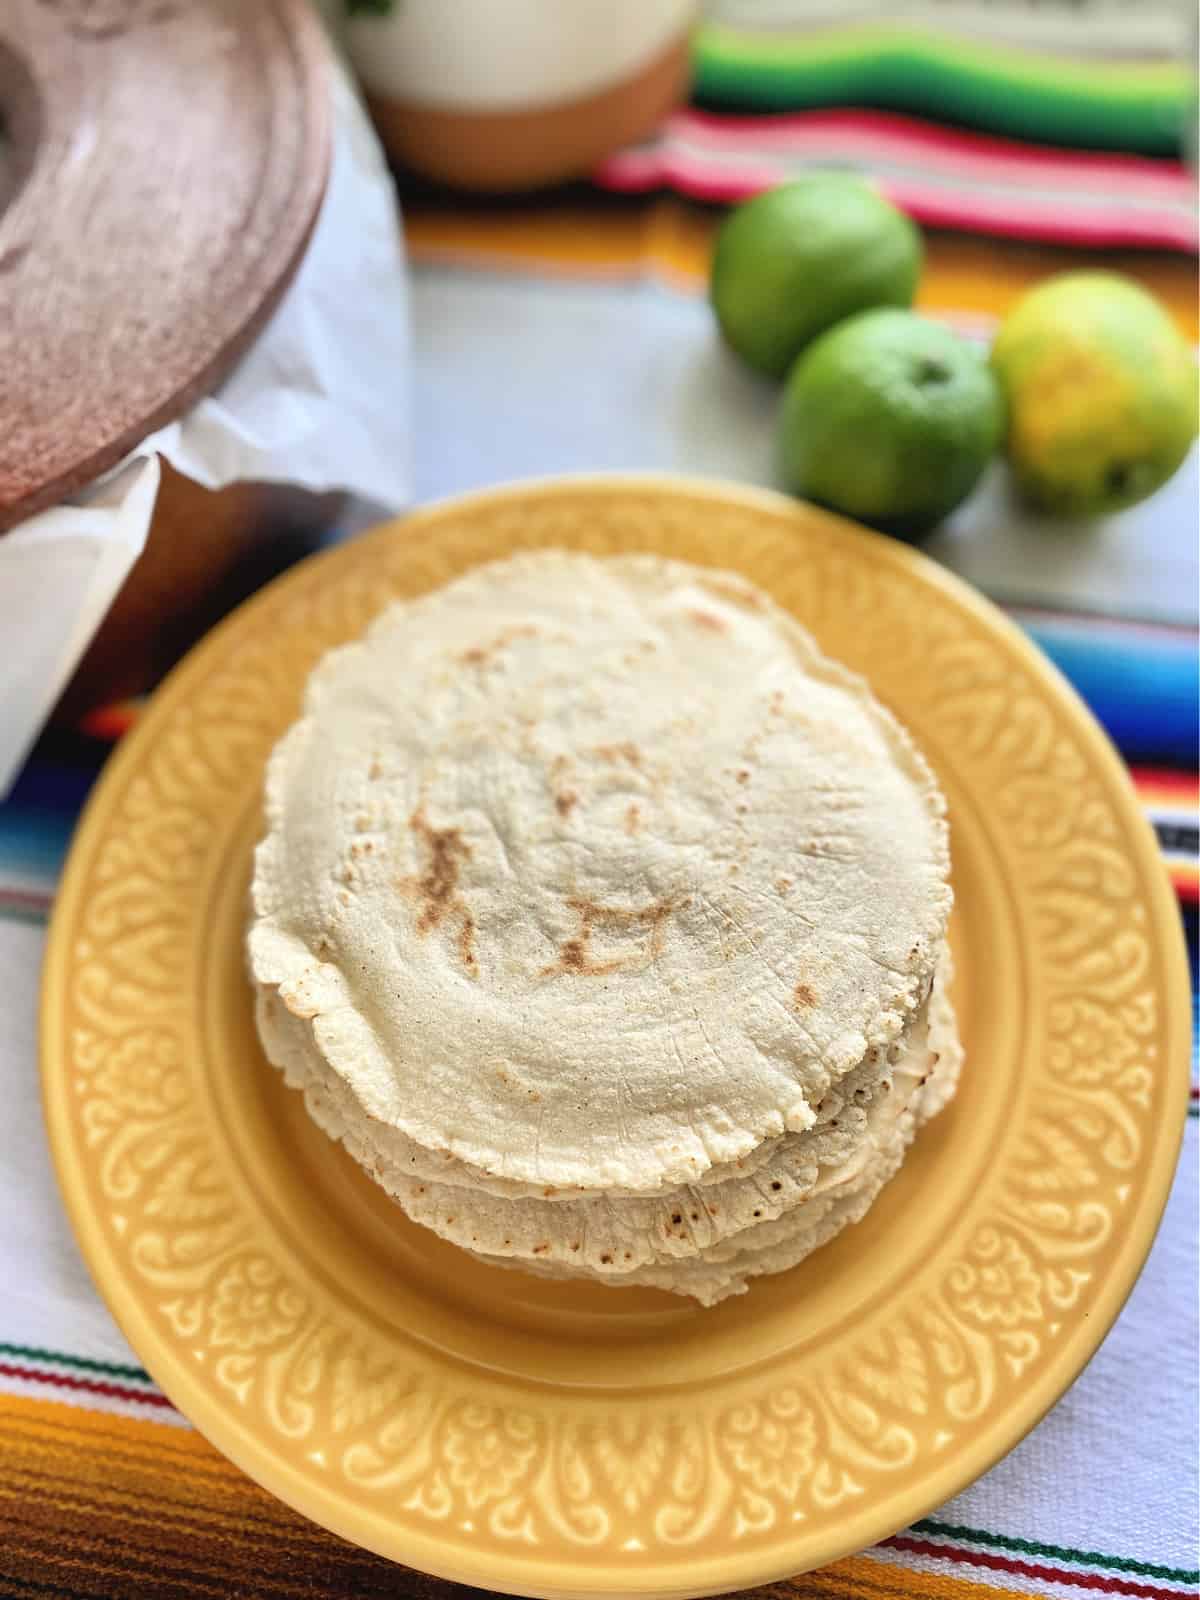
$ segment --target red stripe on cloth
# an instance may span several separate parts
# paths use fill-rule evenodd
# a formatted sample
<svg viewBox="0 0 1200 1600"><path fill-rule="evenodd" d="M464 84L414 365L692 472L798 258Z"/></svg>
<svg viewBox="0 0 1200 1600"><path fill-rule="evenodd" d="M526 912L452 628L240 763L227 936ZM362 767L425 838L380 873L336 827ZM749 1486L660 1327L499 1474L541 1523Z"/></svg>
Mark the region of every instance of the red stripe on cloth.
<svg viewBox="0 0 1200 1600"><path fill-rule="evenodd" d="M1142 207L1153 197L1163 204L1190 208L1193 189L1189 173L1181 162L1087 152L1061 151L1014 141L980 138L907 118L850 110L782 114L757 118L721 117L685 111L670 118L653 148L663 149L676 139L726 155L732 152L798 154L811 150L859 155L868 163L901 161L971 180L1061 186L1067 190L1136 196Z"/></svg>
<svg viewBox="0 0 1200 1600"><path fill-rule="evenodd" d="M141 1390L100 1380L53 1372L49 1372L0 1362L0 1376L47 1384L56 1387L96 1394L105 1397L135 1402L154 1407L176 1410L166 1396L156 1391Z"/></svg>
<svg viewBox="0 0 1200 1600"><path fill-rule="evenodd" d="M1090 177L1117 178L1124 186L1145 192L1147 184L1172 189L1183 196L1191 196L1191 177L1181 161L1117 152L1066 150L938 125L918 118L880 111L845 107L819 111L748 115L716 113L691 108L673 115L664 126L667 134L678 130L720 145L740 139L759 144L780 133L805 129L826 134L867 133L880 143L905 143L945 155L969 155L980 161L1019 161L1023 166L1058 172L1087 172Z"/></svg>
<svg viewBox="0 0 1200 1600"><path fill-rule="evenodd" d="M1200 776L1175 769L1139 766L1129 769L1138 788L1151 788L1165 794L1177 795L1181 803L1195 803L1200 795Z"/></svg>
<svg viewBox="0 0 1200 1600"><path fill-rule="evenodd" d="M1180 1591L1128 1577L1058 1568L987 1552L934 1543L901 1535L882 1541L885 1547L912 1554L941 1559L1001 1573L1022 1576L1042 1582L1051 1582L1107 1594L1130 1597L1134 1600L1178 1600Z"/></svg>
<svg viewBox="0 0 1200 1600"><path fill-rule="evenodd" d="M983 194L964 180L949 188L923 183L919 179L879 175L878 186L888 198L919 221L932 226L1004 237L1028 238L1086 248L1168 248L1191 254L1197 247L1195 219L1163 210L1141 212L1104 207L1062 193L1040 201L1013 188L999 195ZM787 164L760 153L724 159L718 164L669 146L659 149L626 151L606 161L593 176L598 186L623 193L644 193L667 185L692 198L715 204L734 204L789 177Z"/></svg>
<svg viewBox="0 0 1200 1600"><path fill-rule="evenodd" d="M23 906L37 910L46 910L52 902L53 896L48 892L32 891L0 885L0 900L12 904Z"/></svg>

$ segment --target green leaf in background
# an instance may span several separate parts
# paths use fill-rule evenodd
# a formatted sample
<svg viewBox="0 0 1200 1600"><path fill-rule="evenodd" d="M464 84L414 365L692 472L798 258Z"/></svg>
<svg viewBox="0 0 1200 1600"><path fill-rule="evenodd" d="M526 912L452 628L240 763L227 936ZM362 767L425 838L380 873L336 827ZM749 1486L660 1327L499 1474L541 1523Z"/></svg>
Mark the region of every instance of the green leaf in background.
<svg viewBox="0 0 1200 1600"><path fill-rule="evenodd" d="M348 16L358 15L390 16L394 8L394 0L344 0L345 8Z"/></svg>

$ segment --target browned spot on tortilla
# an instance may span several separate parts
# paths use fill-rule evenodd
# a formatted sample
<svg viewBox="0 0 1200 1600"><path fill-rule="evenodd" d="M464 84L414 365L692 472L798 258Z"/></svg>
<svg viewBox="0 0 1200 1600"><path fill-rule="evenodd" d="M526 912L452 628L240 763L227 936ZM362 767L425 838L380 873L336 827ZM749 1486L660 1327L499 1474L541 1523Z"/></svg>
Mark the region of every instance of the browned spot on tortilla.
<svg viewBox="0 0 1200 1600"><path fill-rule="evenodd" d="M531 624L516 624L504 629L485 644L472 646L460 653L458 658L463 664L473 666L483 666L500 654L505 648L519 638L535 637L539 630Z"/></svg>
<svg viewBox="0 0 1200 1600"><path fill-rule="evenodd" d="M784 703L784 693L780 690L774 690L770 697L770 706L773 711L778 712L782 710Z"/></svg>
<svg viewBox="0 0 1200 1600"><path fill-rule="evenodd" d="M573 939L564 943L560 956L559 968L566 971L583 972L587 970L587 960L583 940ZM546 968L543 975L559 969L554 968Z"/></svg>
<svg viewBox="0 0 1200 1600"><path fill-rule="evenodd" d="M572 899L566 903L579 919L579 931L563 943L556 962L542 970L542 977L570 974L582 976L605 976L621 970L644 969L661 954L665 920L676 907L674 902L664 900L644 908L631 909L601 906L590 900ZM599 960L592 954L591 939L597 927L618 933L644 933L645 938L631 954Z"/></svg>
<svg viewBox="0 0 1200 1600"><path fill-rule="evenodd" d="M732 600L747 609L761 611L765 609L765 602L762 596L750 586L718 577L707 577L704 581L704 587L712 593Z"/></svg>
<svg viewBox="0 0 1200 1600"><path fill-rule="evenodd" d="M817 998L811 987L802 982L798 982L794 990L794 1001L798 1009L814 1006L817 1002Z"/></svg>
<svg viewBox="0 0 1200 1600"><path fill-rule="evenodd" d="M474 917L464 907L457 941L460 958L464 966L472 976L478 976L478 964L474 948L474 940L476 928Z"/></svg>
<svg viewBox="0 0 1200 1600"><path fill-rule="evenodd" d="M728 632L728 626L726 622L714 613L700 609L693 609L688 612L689 619L698 626L708 631L723 634Z"/></svg>
<svg viewBox="0 0 1200 1600"><path fill-rule="evenodd" d="M602 760L613 762L624 760L637 769L641 764L641 753L636 745L629 741L623 741L618 743L595 746L593 753Z"/></svg>
<svg viewBox="0 0 1200 1600"><path fill-rule="evenodd" d="M471 858L471 849L458 828L439 829L431 826L420 807L409 817L409 825L420 842L426 857L425 870L418 876L399 879L396 886L404 893L414 899L419 907L416 923L417 932L425 936L449 920L458 923L456 945L463 964L473 977L479 970L474 949L475 920L458 888L462 864Z"/></svg>
<svg viewBox="0 0 1200 1600"><path fill-rule="evenodd" d="M640 810L636 803L631 803L627 809L625 817L625 831L632 836L639 831L641 819Z"/></svg>
<svg viewBox="0 0 1200 1600"><path fill-rule="evenodd" d="M415 881L415 888L423 903L418 924L420 932L427 932L438 926L452 908L456 896L461 864L471 856L472 851L457 828L437 829L429 825L419 810L410 817L410 825L421 839L428 853L428 861L424 874Z"/></svg>
<svg viewBox="0 0 1200 1600"><path fill-rule="evenodd" d="M532 1247L532 1254L539 1254L544 1253L549 1250L549 1245L548 1241L543 1241Z"/></svg>
<svg viewBox="0 0 1200 1600"><path fill-rule="evenodd" d="M373 759L370 764L368 770L368 777L372 780L378 780L382 775L382 765L377 759Z"/></svg>
<svg viewBox="0 0 1200 1600"><path fill-rule="evenodd" d="M781 876L776 882L775 886L778 893L782 895L786 894L793 887L793 883L792 879L786 876Z"/></svg>
<svg viewBox="0 0 1200 1600"><path fill-rule="evenodd" d="M555 806L560 816L566 817L572 809L578 802L579 796L575 790L568 789L558 792L555 796Z"/></svg>
<svg viewBox="0 0 1200 1600"><path fill-rule="evenodd" d="M736 776L736 781L740 784L744 784L749 781L751 774L748 769L742 768L737 771Z"/></svg>

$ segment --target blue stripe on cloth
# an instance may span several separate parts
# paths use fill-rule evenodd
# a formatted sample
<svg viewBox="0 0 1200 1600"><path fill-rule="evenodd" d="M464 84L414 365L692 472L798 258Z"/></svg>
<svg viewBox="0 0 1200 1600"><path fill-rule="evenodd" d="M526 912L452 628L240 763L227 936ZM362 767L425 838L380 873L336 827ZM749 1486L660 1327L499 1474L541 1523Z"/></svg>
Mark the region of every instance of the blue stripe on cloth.
<svg viewBox="0 0 1200 1600"><path fill-rule="evenodd" d="M51 886L59 874L76 821L111 746L53 731L43 735L0 809L0 887L6 879L37 880Z"/></svg>
<svg viewBox="0 0 1200 1600"><path fill-rule="evenodd" d="M1130 764L1162 765L1194 770L1198 760L1198 720L1200 716L1196 639L1183 630L1129 628L1079 620L1021 618L1026 630L1070 681Z"/></svg>

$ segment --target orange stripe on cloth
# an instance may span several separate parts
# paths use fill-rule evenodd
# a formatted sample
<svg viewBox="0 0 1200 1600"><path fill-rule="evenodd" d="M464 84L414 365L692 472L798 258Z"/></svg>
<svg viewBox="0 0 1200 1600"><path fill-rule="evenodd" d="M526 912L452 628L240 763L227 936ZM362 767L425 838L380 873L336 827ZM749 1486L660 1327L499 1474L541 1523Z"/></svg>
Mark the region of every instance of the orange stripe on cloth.
<svg viewBox="0 0 1200 1600"><path fill-rule="evenodd" d="M247 1478L195 1432L164 1428L148 1421L0 1394L0 1578L34 1593L49 1592L66 1600L138 1593L173 1600L202 1600L243 1592L265 1597L341 1600L345 1596L454 1600L469 1591L407 1570L349 1545L296 1514ZM929 1574L861 1555L755 1593L772 1600L1018 1600L1012 1591L943 1574Z"/></svg>
<svg viewBox="0 0 1200 1600"><path fill-rule="evenodd" d="M7 1395L0 1396L0 1579L46 1586L57 1596L139 1594L190 1600L236 1593L286 1597L427 1595L438 1600L455 1592L348 1545L299 1516L252 1482L197 1434L136 1419Z"/></svg>
<svg viewBox="0 0 1200 1600"><path fill-rule="evenodd" d="M83 718L79 725L80 732L89 737L114 743L131 728L146 703L141 699L128 699L102 705L91 710Z"/></svg>
<svg viewBox="0 0 1200 1600"><path fill-rule="evenodd" d="M499 208L465 205L451 210L422 206L419 199L406 200L405 225L411 256L417 264L447 263L499 271L520 271L580 279L656 277L676 289L699 293L704 287L712 238L724 213L669 197L614 206L611 202L551 202ZM934 311L989 317L1002 317L1023 292L1047 274L1097 264L1096 254L1061 247L929 231L926 235L926 262L918 293L918 306ZM1192 341L1200 334L1196 262L1174 254L1137 251L1105 251L1102 267L1134 277L1164 302Z"/></svg>
<svg viewBox="0 0 1200 1600"><path fill-rule="evenodd" d="M798 1578L789 1583L751 1592L765 1600L812 1600L974 1600L1031 1600L1028 1593L939 1573L918 1571L864 1555L844 1559L818 1571Z"/></svg>

